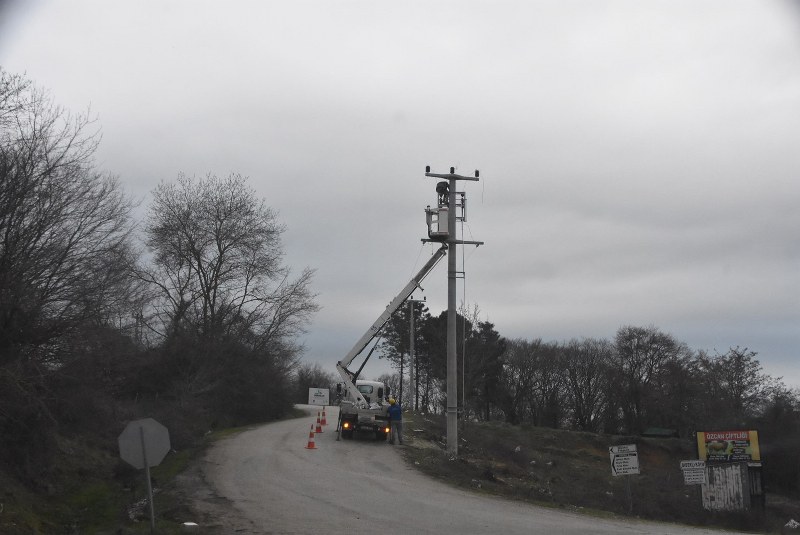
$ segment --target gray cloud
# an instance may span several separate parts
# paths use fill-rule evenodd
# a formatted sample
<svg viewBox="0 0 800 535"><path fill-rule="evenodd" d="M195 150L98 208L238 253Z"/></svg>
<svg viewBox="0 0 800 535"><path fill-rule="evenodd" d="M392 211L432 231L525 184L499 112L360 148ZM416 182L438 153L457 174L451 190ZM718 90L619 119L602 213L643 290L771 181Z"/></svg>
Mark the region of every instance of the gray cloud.
<svg viewBox="0 0 800 535"><path fill-rule="evenodd" d="M333 366L425 259L423 206L435 202L434 181L423 176L425 164L444 171L453 164L465 175L480 167L482 182L466 185L469 201L468 237L487 241L484 248L466 250L466 294L505 335L559 340L582 336L611 336L623 324L655 324L700 350L745 345L758 352L766 370L800 386L798 319L800 191L795 175L800 165L800 58L796 7L787 2L570 2L414 2L396 5L361 2L152 2L42 2L10 13L14 30L0 39L0 62L9 70L25 72L73 110L91 104L105 130L98 163L120 176L134 194L145 199L157 182L186 174L244 173L286 224L287 262L318 268L315 284L323 307L307 335L308 358ZM444 266L440 266L425 286L432 311L446 308Z"/></svg>

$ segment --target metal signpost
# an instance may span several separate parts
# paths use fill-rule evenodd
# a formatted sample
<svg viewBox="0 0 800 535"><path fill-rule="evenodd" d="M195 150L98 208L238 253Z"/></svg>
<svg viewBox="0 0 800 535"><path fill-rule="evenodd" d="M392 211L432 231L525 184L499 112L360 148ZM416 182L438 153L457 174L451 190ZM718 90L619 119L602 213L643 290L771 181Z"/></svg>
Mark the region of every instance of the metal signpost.
<svg viewBox="0 0 800 535"><path fill-rule="evenodd" d="M613 476L630 475L636 475L640 474L639 467L637 446L634 444L625 445L610 446L609 451ZM626 477L626 490L629 506L629 512L632 513L633 509L630 479Z"/></svg>
<svg viewBox="0 0 800 535"><path fill-rule="evenodd" d="M130 422L119 436L118 441L121 459L138 469L145 469L150 515L151 533L155 530L153 495L149 468L158 465L170 450L169 434L167 428L151 418L146 418Z"/></svg>

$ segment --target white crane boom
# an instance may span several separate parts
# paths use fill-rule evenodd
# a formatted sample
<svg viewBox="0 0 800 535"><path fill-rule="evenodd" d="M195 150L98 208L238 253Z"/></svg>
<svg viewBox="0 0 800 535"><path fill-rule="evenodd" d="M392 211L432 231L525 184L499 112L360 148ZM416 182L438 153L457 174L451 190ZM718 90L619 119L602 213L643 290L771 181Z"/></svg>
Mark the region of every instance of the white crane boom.
<svg viewBox="0 0 800 535"><path fill-rule="evenodd" d="M350 395L354 397L357 404L366 407L368 404L362 393L357 389L354 383L356 375L347 368L352 362L378 334L394 313L411 295L420 285L422 281L447 252L447 245L443 244L420 270L388 305L384 311L370 327L341 361L337 362L336 367Z"/></svg>

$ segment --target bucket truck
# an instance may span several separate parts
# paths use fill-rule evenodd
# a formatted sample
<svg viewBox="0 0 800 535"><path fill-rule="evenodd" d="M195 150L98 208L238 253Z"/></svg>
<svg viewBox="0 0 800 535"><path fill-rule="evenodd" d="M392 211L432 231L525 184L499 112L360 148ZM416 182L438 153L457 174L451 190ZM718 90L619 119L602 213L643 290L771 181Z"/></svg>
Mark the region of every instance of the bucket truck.
<svg viewBox="0 0 800 535"><path fill-rule="evenodd" d="M372 431L377 439L385 439L389 431L388 408L389 388L381 382L360 380L359 375L377 345L372 348L356 372L347 369L369 344L373 340L377 337L392 315L411 295L420 285L423 280L447 252L447 245L443 243L421 269L389 304L384 311L369 328L342 360L337 363L336 368L342 379L342 383L337 384L337 389L343 398L340 404L339 419L337 429L345 439L352 438L356 430ZM438 235L434 241L443 241Z"/></svg>

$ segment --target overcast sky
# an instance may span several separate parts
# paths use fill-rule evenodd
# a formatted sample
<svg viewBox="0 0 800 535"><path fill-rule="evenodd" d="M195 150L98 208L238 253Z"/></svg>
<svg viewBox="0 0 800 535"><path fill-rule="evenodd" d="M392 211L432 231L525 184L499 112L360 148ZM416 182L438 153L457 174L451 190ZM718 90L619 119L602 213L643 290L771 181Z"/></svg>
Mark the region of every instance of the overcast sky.
<svg viewBox="0 0 800 535"><path fill-rule="evenodd" d="M97 166L118 176L131 194L146 204L155 185L179 176L242 173L285 223L286 262L298 273L306 266L317 269L313 285L322 306L306 336L307 358L331 370L433 251L419 241L425 234L425 206L436 202L434 179L423 177L426 164L441 173L453 166L465 176L480 168L482 181L465 183L469 213L464 236L487 244L464 250L466 285L458 293L505 337L562 341L577 337L613 337L620 325L656 326L696 349L724 352L733 345L755 350L767 373L800 387L800 180L800 9L795 1L457 1L381 2L373 1L0 1L0 65L11 72L24 73L65 106L78 112L90 106L104 131ZM446 309L446 265L443 261L423 286L432 313ZM370 363L364 373L377 376L381 366Z"/></svg>

